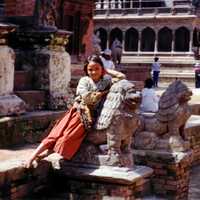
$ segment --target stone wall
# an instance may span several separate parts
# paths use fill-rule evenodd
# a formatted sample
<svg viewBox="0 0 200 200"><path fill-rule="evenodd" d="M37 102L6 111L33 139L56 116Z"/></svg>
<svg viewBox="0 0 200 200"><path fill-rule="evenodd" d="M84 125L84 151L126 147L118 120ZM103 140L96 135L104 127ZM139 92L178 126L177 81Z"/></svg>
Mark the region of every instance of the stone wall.
<svg viewBox="0 0 200 200"><path fill-rule="evenodd" d="M34 170L32 169L28 171L27 170L27 169L23 167L21 161L13 160L8 160L10 161L5 161L0 163L0 199L4 200L9 199L15 200L20 199L27 196L28 194L33 193L40 189L45 187L46 184L47 186L48 181L48 177L49 171L51 167L50 163L45 161L40 162Z"/></svg>
<svg viewBox="0 0 200 200"><path fill-rule="evenodd" d="M189 181L189 177L191 162L191 152L181 153L156 151L152 151L134 150L134 156L136 164L148 166L154 169L154 175L152 178L153 193L161 196L168 199L173 199L180 200L187 199L188 197Z"/></svg>
<svg viewBox="0 0 200 200"><path fill-rule="evenodd" d="M29 16L33 15L34 8L35 2L35 0L25 0L27 1L21 0L5 0L5 4L6 4L5 8L5 12L7 16Z"/></svg>
<svg viewBox="0 0 200 200"><path fill-rule="evenodd" d="M3 148L9 147L15 145L21 145L27 143L36 143L41 141L41 140L48 132L46 129L50 126L51 122L53 126L53 121L57 120L63 113L64 112L41 112L39 113L32 113L19 117L2 117L0 121L0 147Z"/></svg>
<svg viewBox="0 0 200 200"><path fill-rule="evenodd" d="M192 165L195 165L200 164L200 116L198 115L192 115L188 121L187 122L185 128L185 137L189 140L190 144L190 147L192 151Z"/></svg>

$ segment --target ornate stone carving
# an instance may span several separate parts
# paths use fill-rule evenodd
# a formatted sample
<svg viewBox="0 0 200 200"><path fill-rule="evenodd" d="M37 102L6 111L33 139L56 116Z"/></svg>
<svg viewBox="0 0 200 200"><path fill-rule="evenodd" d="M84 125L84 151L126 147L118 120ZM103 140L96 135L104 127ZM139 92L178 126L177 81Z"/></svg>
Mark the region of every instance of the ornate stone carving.
<svg viewBox="0 0 200 200"><path fill-rule="evenodd" d="M57 32L51 35L52 37L50 41L50 43L49 47L51 50L64 51L65 51L65 46L67 45L69 36L73 33L68 31L62 30L58 30Z"/></svg>
<svg viewBox="0 0 200 200"><path fill-rule="evenodd" d="M79 152L75 157L73 161L90 164L101 165L118 166L129 167L133 167L133 158L130 147L132 142L132 136L137 128L138 127L139 119L136 113L136 110L139 104L141 98L139 94L136 92L133 84L126 80L122 80L112 85L110 90L105 101L100 115L95 125L95 130L90 131L87 136L85 141L82 145Z"/></svg>
<svg viewBox="0 0 200 200"><path fill-rule="evenodd" d="M169 151L184 151L188 149L188 143L185 139L184 132L184 126L186 122L191 115L190 108L188 104L192 93L189 89L184 83L179 80L176 80L171 84L163 94L160 99L159 104L159 108L158 112L154 115L141 115L141 125L135 136L135 148L140 149L161 149Z"/></svg>
<svg viewBox="0 0 200 200"><path fill-rule="evenodd" d="M56 0L38 0L40 1L36 1L35 7L35 11L34 15L35 19L35 23L36 25L49 26L56 26L56 22L58 14L57 11L56 4Z"/></svg>

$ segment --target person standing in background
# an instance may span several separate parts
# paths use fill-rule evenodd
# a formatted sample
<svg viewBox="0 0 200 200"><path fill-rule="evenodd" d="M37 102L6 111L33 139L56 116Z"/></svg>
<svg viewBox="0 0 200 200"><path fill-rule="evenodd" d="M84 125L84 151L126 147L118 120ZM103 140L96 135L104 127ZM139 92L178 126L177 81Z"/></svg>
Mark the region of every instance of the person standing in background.
<svg viewBox="0 0 200 200"><path fill-rule="evenodd" d="M115 68L115 66L111 58L113 57L111 55L112 53L110 49L105 49L103 53L102 54L101 58L105 69L110 69L114 70Z"/></svg>
<svg viewBox="0 0 200 200"><path fill-rule="evenodd" d="M115 65L116 67L116 65L120 65L121 64L122 50L122 45L121 41L117 38L116 37L111 46L113 61Z"/></svg>
<svg viewBox="0 0 200 200"><path fill-rule="evenodd" d="M159 58L157 57L154 58L154 63L152 65L152 75L153 83L154 87L158 87L159 76L160 72L160 68L161 64L159 62Z"/></svg>

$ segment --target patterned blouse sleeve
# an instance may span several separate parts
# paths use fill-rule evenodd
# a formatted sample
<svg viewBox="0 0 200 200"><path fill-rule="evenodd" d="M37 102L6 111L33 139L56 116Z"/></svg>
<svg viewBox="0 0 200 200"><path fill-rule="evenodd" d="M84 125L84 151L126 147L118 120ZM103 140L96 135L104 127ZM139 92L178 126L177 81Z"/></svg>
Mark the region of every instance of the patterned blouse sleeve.
<svg viewBox="0 0 200 200"><path fill-rule="evenodd" d="M83 96L90 92L90 86L89 82L88 77L82 77L79 81L76 91L76 95L79 96Z"/></svg>

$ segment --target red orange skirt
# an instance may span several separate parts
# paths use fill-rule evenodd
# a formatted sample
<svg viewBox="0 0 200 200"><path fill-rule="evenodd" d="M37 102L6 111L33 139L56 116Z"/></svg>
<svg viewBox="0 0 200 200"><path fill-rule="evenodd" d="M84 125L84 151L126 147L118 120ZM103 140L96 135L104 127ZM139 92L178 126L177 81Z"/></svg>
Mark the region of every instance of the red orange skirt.
<svg viewBox="0 0 200 200"><path fill-rule="evenodd" d="M77 151L79 148L85 136L85 130L84 125L81 121L81 117L80 115L75 108L71 108L64 116L53 128L50 132L48 136L42 140L42 142L47 148L48 149L52 149L57 153L61 155L66 159L70 160Z"/></svg>

